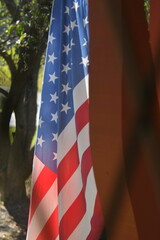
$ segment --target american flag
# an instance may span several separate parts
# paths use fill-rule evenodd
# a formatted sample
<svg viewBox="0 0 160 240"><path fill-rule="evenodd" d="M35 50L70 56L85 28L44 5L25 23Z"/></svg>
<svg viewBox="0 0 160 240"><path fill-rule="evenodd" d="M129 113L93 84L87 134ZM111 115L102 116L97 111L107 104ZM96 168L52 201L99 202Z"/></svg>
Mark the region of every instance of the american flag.
<svg viewBox="0 0 160 240"><path fill-rule="evenodd" d="M45 65L41 107L39 119L39 124L33 166L32 189L27 235L27 240L50 240L59 239L63 240L67 239L72 240L99 240L103 225L103 218L101 212L94 176L91 158L89 135L88 100L88 85L89 45L88 8L88 2L85 0L54 0L53 3Z"/></svg>

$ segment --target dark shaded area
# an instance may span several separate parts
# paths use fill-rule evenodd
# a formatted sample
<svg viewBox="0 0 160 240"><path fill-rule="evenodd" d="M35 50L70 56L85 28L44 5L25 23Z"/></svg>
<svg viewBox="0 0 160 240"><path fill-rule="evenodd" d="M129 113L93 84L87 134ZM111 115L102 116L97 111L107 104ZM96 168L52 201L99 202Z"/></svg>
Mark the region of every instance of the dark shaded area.
<svg viewBox="0 0 160 240"><path fill-rule="evenodd" d="M8 92L7 91L0 87L0 94L1 92L4 96L8 97Z"/></svg>
<svg viewBox="0 0 160 240"><path fill-rule="evenodd" d="M14 202L10 201L11 202L5 202L4 205L6 208L8 212L13 218L14 221L16 222L17 226L21 228L21 231L19 235L16 239L17 240L25 240L26 238L27 224L28 220L29 204L29 199L27 198L22 202L23 201L18 202Z"/></svg>
<svg viewBox="0 0 160 240"><path fill-rule="evenodd" d="M106 233L106 228L104 228L104 229L101 236L99 240L106 240L107 232Z"/></svg>

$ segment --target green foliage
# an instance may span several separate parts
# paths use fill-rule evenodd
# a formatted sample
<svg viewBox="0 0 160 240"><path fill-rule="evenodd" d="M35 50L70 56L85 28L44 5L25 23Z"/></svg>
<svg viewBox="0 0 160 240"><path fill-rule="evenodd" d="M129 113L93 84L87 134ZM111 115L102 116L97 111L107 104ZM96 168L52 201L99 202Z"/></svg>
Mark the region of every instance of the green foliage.
<svg viewBox="0 0 160 240"><path fill-rule="evenodd" d="M8 34L10 30L9 30L11 26L10 26L12 19L8 12L8 11L3 2L0 2L0 49L4 49L2 51L4 52L11 51L10 45L11 47L12 43L12 39L14 37L10 34Z"/></svg>
<svg viewBox="0 0 160 240"><path fill-rule="evenodd" d="M10 127L9 129L10 141L12 145L14 139L14 135L16 131L16 127Z"/></svg>
<svg viewBox="0 0 160 240"><path fill-rule="evenodd" d="M44 65L42 62L40 69L39 70L38 81L37 88L38 92L41 92L42 87L42 83L44 71Z"/></svg>
<svg viewBox="0 0 160 240"><path fill-rule="evenodd" d="M2 57L0 57L0 86L5 86L9 87L11 83L10 81L11 75L8 67L5 61L4 61Z"/></svg>
<svg viewBox="0 0 160 240"><path fill-rule="evenodd" d="M150 12L150 0L144 0L144 8L146 13L147 19L148 23L149 22Z"/></svg>
<svg viewBox="0 0 160 240"><path fill-rule="evenodd" d="M28 67L30 59L30 53L34 51L35 53L40 48L41 42L44 38L44 34L47 32L49 25L49 21L52 1L40 0L27 0L29 1L23 0L16 0L17 4L14 16L10 13L5 4L4 0L0 0L0 50L7 54L11 56L17 66L20 62L22 70L26 70Z"/></svg>

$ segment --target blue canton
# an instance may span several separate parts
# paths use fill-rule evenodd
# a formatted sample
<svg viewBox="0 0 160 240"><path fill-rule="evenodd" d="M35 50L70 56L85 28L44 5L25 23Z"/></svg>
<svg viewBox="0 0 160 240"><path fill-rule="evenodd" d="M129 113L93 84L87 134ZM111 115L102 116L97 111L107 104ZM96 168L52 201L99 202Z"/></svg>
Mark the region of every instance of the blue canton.
<svg viewBox="0 0 160 240"><path fill-rule="evenodd" d="M42 100L40 114L37 140L35 149L35 153L40 160L53 171L56 173L57 169L57 140L59 135L74 116L73 99L73 89L88 73L89 56L88 55L89 32L88 21L88 4L86 4L86 0L55 0L53 4L47 48L46 55L46 59L42 92Z"/></svg>

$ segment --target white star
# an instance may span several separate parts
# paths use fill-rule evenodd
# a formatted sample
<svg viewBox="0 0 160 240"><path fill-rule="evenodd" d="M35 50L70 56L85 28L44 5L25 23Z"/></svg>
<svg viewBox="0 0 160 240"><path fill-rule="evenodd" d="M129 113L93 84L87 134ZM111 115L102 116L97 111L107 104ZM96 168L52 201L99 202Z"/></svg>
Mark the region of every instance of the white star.
<svg viewBox="0 0 160 240"><path fill-rule="evenodd" d="M66 9L65 13L69 14L69 10L70 10L68 6L65 6Z"/></svg>
<svg viewBox="0 0 160 240"><path fill-rule="evenodd" d="M69 84L68 82L66 85L62 84L63 88L62 92L65 92L67 94L70 89L72 89L68 86Z"/></svg>
<svg viewBox="0 0 160 240"><path fill-rule="evenodd" d="M64 33L67 33L68 36L70 31L70 26L68 25L69 26L64 26L65 28Z"/></svg>
<svg viewBox="0 0 160 240"><path fill-rule="evenodd" d="M56 91L55 94L50 94L51 97L50 102L54 101L55 104L58 98L57 93L56 95Z"/></svg>
<svg viewBox="0 0 160 240"><path fill-rule="evenodd" d="M72 32L76 26L77 28L78 26L76 23L76 19L75 21L71 21L71 26Z"/></svg>
<svg viewBox="0 0 160 240"><path fill-rule="evenodd" d="M84 42L83 46L86 46L88 43L89 42L85 39L87 38L84 38Z"/></svg>
<svg viewBox="0 0 160 240"><path fill-rule="evenodd" d="M73 43L73 39L72 38L70 43L71 47L75 45L75 43Z"/></svg>
<svg viewBox="0 0 160 240"><path fill-rule="evenodd" d="M57 160L57 153L53 152L54 156L53 160Z"/></svg>
<svg viewBox="0 0 160 240"><path fill-rule="evenodd" d="M84 27L89 23L88 18L88 16L84 19L83 20Z"/></svg>
<svg viewBox="0 0 160 240"><path fill-rule="evenodd" d="M46 141L42 139L42 136L39 138L38 139L37 145L40 145L42 148L42 144Z"/></svg>
<svg viewBox="0 0 160 240"><path fill-rule="evenodd" d="M63 52L65 52L68 56L68 54L71 49L69 46L69 44L67 45L63 45L64 49Z"/></svg>
<svg viewBox="0 0 160 240"><path fill-rule="evenodd" d="M68 103L64 104L60 104L62 105L62 109L61 112L63 112L64 111L67 115L67 111L72 108L68 106Z"/></svg>
<svg viewBox="0 0 160 240"><path fill-rule="evenodd" d="M85 67L89 65L89 63L88 56L84 58L82 56L82 62L79 64L83 64Z"/></svg>
<svg viewBox="0 0 160 240"><path fill-rule="evenodd" d="M54 61L58 58L54 56L54 51L52 55L48 55L49 57L49 58L48 62L52 62L53 65L54 63Z"/></svg>
<svg viewBox="0 0 160 240"><path fill-rule="evenodd" d="M40 117L39 121L39 125L41 129L42 123L44 123L43 119L42 121L42 117Z"/></svg>
<svg viewBox="0 0 160 240"><path fill-rule="evenodd" d="M52 117L51 121L55 121L57 123L58 116L57 111L55 114L51 113Z"/></svg>
<svg viewBox="0 0 160 240"><path fill-rule="evenodd" d="M52 141L57 141L58 136L57 132L56 134L54 133L52 133L53 137Z"/></svg>
<svg viewBox="0 0 160 240"><path fill-rule="evenodd" d="M68 71L72 69L68 66L69 64L69 63L66 65L61 64L63 65L63 69L62 72L65 72L67 74Z"/></svg>
<svg viewBox="0 0 160 240"><path fill-rule="evenodd" d="M54 37L53 38L53 34L52 32L50 36L49 34L48 40L49 41L47 42L52 44L53 40L57 39Z"/></svg>
<svg viewBox="0 0 160 240"><path fill-rule="evenodd" d="M75 2L74 0L72 9L75 9L76 13L77 11L77 10L80 6L79 7L78 2Z"/></svg>
<svg viewBox="0 0 160 240"><path fill-rule="evenodd" d="M53 74L49 74L50 80L49 78L49 82L51 82L55 83L55 80L59 78L55 76L55 71Z"/></svg>

